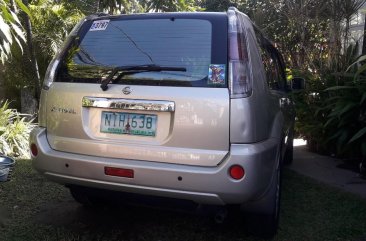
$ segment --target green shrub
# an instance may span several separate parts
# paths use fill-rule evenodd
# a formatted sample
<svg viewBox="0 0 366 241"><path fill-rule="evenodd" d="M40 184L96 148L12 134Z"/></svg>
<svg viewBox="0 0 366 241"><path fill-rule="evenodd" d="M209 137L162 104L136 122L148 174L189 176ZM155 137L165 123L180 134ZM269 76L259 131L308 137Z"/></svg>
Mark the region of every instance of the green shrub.
<svg viewBox="0 0 366 241"><path fill-rule="evenodd" d="M298 134L307 139L310 150L325 154L333 154L339 157L359 161L366 157L366 64L364 64L366 57L360 57L355 63L351 64L357 56L352 50L346 56L348 61L344 61L343 71L336 72L336 69L323 69L323 72L317 75L311 74L305 77L307 80L307 89L302 92L294 94L294 99L296 104L297 118L296 130Z"/></svg>
<svg viewBox="0 0 366 241"><path fill-rule="evenodd" d="M337 153L342 154L346 154L347 157L359 159L362 157L366 157L366 78L365 74L366 66L363 62L366 58L366 56L362 56L343 73L340 75L343 81L332 87L327 88L325 91L329 94L330 98L326 99L324 110L328 113L327 120L323 127L329 131L327 132L332 134L327 139L337 147Z"/></svg>
<svg viewBox="0 0 366 241"><path fill-rule="evenodd" d="M337 153L341 154L348 153L347 157L357 158L361 156L366 156L366 84L365 80L359 80L346 82L344 85L331 87L325 90L333 96L332 99L328 99L326 109L328 112L327 121L323 126L333 135L329 136L328 140L334 143L337 148Z"/></svg>
<svg viewBox="0 0 366 241"><path fill-rule="evenodd" d="M28 115L21 114L14 109L9 109L9 101L1 101L0 104L0 154L2 154L14 157L29 158L29 148L28 144L29 134L31 130L35 127L35 124L30 121L26 121L31 117Z"/></svg>

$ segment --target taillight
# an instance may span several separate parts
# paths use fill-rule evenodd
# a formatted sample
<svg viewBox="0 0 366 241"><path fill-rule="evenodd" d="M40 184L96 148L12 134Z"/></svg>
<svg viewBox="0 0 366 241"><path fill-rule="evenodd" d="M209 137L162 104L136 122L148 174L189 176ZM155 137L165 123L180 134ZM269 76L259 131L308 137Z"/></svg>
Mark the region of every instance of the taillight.
<svg viewBox="0 0 366 241"><path fill-rule="evenodd" d="M232 98L237 98L246 97L250 96L252 88L250 80L248 65L248 64L243 61L233 60L229 62L229 77L231 80L231 94Z"/></svg>
<svg viewBox="0 0 366 241"><path fill-rule="evenodd" d="M33 156L36 157L38 154L38 149L36 145L37 144L32 143L30 146L30 149Z"/></svg>
<svg viewBox="0 0 366 241"><path fill-rule="evenodd" d="M236 180L242 179L244 177L245 173L245 172L244 168L239 165L234 165L229 168L229 173L230 177Z"/></svg>
<svg viewBox="0 0 366 241"><path fill-rule="evenodd" d="M247 41L245 28L245 18L243 14L239 12L234 8L229 8L228 13L229 27L228 25L229 47L229 83L231 98L238 98L247 97L251 95L252 91L252 77L250 67L249 69L250 64L248 52Z"/></svg>

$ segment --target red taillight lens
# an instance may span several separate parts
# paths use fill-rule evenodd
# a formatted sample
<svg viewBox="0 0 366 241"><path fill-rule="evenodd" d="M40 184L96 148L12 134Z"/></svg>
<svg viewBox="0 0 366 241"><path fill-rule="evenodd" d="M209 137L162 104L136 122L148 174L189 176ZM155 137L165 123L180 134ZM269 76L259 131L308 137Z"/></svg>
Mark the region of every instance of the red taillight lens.
<svg viewBox="0 0 366 241"><path fill-rule="evenodd" d="M247 45L248 40L246 35L248 30L246 30L245 23L247 17L239 12L234 8L229 8L228 12L229 24L228 36L229 40L229 86L230 90L231 98L241 98L250 96L252 92L252 73L251 73L248 50Z"/></svg>
<svg viewBox="0 0 366 241"><path fill-rule="evenodd" d="M244 168L239 165L234 165L230 167L229 171L230 177L236 180L238 180L244 177L245 173L245 172Z"/></svg>
<svg viewBox="0 0 366 241"><path fill-rule="evenodd" d="M131 169L127 169L111 167L105 167L105 174L110 176L114 176L130 178L134 178L134 171Z"/></svg>
<svg viewBox="0 0 366 241"><path fill-rule="evenodd" d="M38 149L36 145L37 144L32 143L30 147L31 152L33 156L37 156L38 154Z"/></svg>

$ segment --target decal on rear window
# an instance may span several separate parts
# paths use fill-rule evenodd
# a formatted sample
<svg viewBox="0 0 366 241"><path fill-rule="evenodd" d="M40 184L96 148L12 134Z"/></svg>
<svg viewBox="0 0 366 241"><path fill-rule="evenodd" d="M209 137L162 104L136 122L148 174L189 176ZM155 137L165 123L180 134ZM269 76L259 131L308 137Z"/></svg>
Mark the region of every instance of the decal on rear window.
<svg viewBox="0 0 366 241"><path fill-rule="evenodd" d="M225 64L211 64L209 65L208 84L211 85L224 85L225 83Z"/></svg>
<svg viewBox="0 0 366 241"><path fill-rule="evenodd" d="M99 21L94 21L92 25L89 30L90 31L98 31L105 30L107 28L108 24L111 21L109 20L97 20Z"/></svg>

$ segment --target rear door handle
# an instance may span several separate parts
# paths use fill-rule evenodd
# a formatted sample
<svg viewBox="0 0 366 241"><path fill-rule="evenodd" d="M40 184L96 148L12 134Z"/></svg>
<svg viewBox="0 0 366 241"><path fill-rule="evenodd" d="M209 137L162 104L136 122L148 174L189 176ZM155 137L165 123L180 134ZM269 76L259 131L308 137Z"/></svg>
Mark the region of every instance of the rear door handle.
<svg viewBox="0 0 366 241"><path fill-rule="evenodd" d="M169 112L175 112L175 104L173 101L151 100L124 99L118 98L112 98L90 97L83 97L82 102L82 107L93 108L107 108L112 109L133 110L146 111Z"/></svg>

